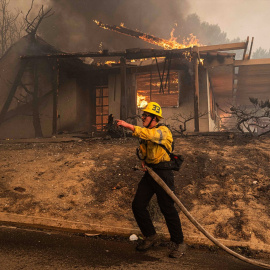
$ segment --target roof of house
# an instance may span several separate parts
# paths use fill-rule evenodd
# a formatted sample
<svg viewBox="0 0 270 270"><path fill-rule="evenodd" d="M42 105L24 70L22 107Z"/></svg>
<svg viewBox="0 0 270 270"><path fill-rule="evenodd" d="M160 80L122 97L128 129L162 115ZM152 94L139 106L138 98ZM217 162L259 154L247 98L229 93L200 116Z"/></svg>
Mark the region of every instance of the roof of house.
<svg viewBox="0 0 270 270"><path fill-rule="evenodd" d="M78 57L92 57L95 59L99 58L116 59L123 57L127 59L138 59L134 62L129 64L129 66L140 67L156 64L152 57L169 57L171 56L184 58L186 52L196 52L203 61L204 67L208 69L209 79L211 87L216 97L220 101L232 98L233 92L237 91L238 100L247 99L246 97L252 94L257 96L258 98L263 97L269 93L270 83L270 59L257 59L235 60L235 53L230 53L230 51L243 50L243 54L245 59L249 39L245 42L222 44L181 49L166 50L160 49L128 49L124 52L113 52L105 51L101 52L71 53L64 53L56 49L38 37L39 44L41 51L30 55L26 55L27 58L36 57L58 58L64 60L73 59L65 63L72 66L74 65L74 58L80 60ZM84 65L96 69L111 69L120 67L118 62L114 65L96 65L97 61L93 61L92 65ZM158 64L164 60L157 60ZM142 61L141 59L148 59ZM250 57L251 51L248 56Z"/></svg>

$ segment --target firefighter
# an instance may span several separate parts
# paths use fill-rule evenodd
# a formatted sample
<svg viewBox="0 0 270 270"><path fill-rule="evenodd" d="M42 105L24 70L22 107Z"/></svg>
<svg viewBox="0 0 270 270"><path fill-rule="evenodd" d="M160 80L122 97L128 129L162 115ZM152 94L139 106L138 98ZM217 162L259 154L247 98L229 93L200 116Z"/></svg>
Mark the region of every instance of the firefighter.
<svg viewBox="0 0 270 270"><path fill-rule="evenodd" d="M137 154L142 161L142 166L145 172L145 173L138 185L137 191L132 204L132 208L134 216L141 231L144 236L144 241L135 248L140 251L145 251L160 243L160 237L156 232L149 214L147 207L154 194L156 194L159 207L165 219L171 239L169 247L170 249L169 257L174 258L178 258L182 256L186 250L186 246L183 240L183 233L179 216L172 199L154 179L150 175L145 168L146 165L152 168L173 191L174 189L174 175L172 170L164 165L170 161L170 158L165 149L160 146L162 143L171 153L173 140L172 134L168 127L158 123L162 118L162 110L159 104L155 102L150 102L143 111L142 117L143 127L135 126L128 123L122 120L117 120L117 125L122 126L132 131L134 136L138 137L140 140L140 146L137 150Z"/></svg>

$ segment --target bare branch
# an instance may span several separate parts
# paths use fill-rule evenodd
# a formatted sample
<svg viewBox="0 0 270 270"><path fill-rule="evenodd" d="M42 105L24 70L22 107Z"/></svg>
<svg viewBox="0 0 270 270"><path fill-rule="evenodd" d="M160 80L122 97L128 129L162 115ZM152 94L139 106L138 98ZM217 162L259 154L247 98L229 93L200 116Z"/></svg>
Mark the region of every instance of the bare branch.
<svg viewBox="0 0 270 270"><path fill-rule="evenodd" d="M28 14L29 15L33 5L34 0L32 0L32 4L31 7L28 12L26 16L25 20L27 24L26 32L30 34L31 34L35 35L39 26L44 19L48 18L54 14L54 12L52 12L52 8L51 8L46 11L44 11L44 6L42 5L36 17L30 22L28 18Z"/></svg>
<svg viewBox="0 0 270 270"><path fill-rule="evenodd" d="M258 135L259 137L267 134L270 133L270 129L266 131L261 133L261 134Z"/></svg>
<svg viewBox="0 0 270 270"><path fill-rule="evenodd" d="M15 14L10 11L9 9L9 5L10 1L4 0L0 0L0 16L1 20L0 25L0 55L2 56L11 45L18 40L19 36L20 37L23 30L19 25L21 24L21 17L19 16L23 13L21 11L17 10Z"/></svg>
<svg viewBox="0 0 270 270"><path fill-rule="evenodd" d="M195 118L194 114L190 113L189 115L184 115L180 113L179 114L175 114L171 119L177 122L179 122L181 123L178 128L180 129L172 128L172 129L182 135L184 135L184 133L187 129L187 123ZM203 117L205 115L209 113L207 112L202 112L204 113L199 113L199 118Z"/></svg>
<svg viewBox="0 0 270 270"><path fill-rule="evenodd" d="M219 109L226 114L222 119L231 118L236 122L235 127L243 134L250 134L253 136L258 136L258 135L267 133L270 126L270 104L269 100L264 101L260 101L256 98L250 98L251 107L241 106L232 106L229 111L223 109L218 106Z"/></svg>
<svg viewBox="0 0 270 270"><path fill-rule="evenodd" d="M28 103L20 99L15 96L13 97L20 103L26 104Z"/></svg>
<svg viewBox="0 0 270 270"><path fill-rule="evenodd" d="M28 20L28 16L30 13L33 7L34 0L32 0L31 6L26 15L25 19L28 24L30 24L30 22Z"/></svg>
<svg viewBox="0 0 270 270"><path fill-rule="evenodd" d="M32 92L21 82L20 85L22 86L26 93L27 93L33 96L35 94Z"/></svg>

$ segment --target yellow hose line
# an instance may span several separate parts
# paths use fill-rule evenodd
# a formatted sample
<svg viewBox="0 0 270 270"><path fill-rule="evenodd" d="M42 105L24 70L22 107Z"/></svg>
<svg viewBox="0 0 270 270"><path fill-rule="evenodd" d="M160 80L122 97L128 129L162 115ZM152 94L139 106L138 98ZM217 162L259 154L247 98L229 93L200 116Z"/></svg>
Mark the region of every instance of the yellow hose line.
<svg viewBox="0 0 270 270"><path fill-rule="evenodd" d="M181 210L193 224L196 228L200 231L210 240L219 247L223 249L223 250L237 258L243 261L256 266L262 267L266 269L270 269L270 265L254 260L245 257L235 252L228 248L217 240L200 225L193 217L188 211L178 198L176 196L174 193L165 183L152 169L147 166L146 167L149 173L152 177L166 192L174 201L180 208Z"/></svg>

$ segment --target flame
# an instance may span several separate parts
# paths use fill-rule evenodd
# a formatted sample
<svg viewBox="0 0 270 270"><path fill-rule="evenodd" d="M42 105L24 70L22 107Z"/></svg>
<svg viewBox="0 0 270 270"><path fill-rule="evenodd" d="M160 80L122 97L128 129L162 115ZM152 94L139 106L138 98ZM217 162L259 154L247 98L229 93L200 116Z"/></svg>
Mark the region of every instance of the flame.
<svg viewBox="0 0 270 270"><path fill-rule="evenodd" d="M174 36L175 28L173 28L170 34L170 39L168 40L156 37L155 36L144 33L141 32L137 30L133 30L129 29L124 26L124 23L121 23L120 26L111 25L105 24L100 21L96 20L93 21L100 27L104 29L115 31L119 33L138 38L143 40L147 42L164 48L165 49L182 49L191 47L196 46L201 46L201 45L195 35L191 34L185 39L183 39L182 43L177 42L177 38ZM177 24L174 25L177 26Z"/></svg>
<svg viewBox="0 0 270 270"><path fill-rule="evenodd" d="M202 46L196 36L191 33L187 38L182 40L182 44L178 42L176 37L174 36L175 28L173 28L170 34L170 39L168 40L153 36L139 31L126 28L122 22L119 26L105 24L99 21L95 20L94 21L99 27L120 33L126 35L140 39L152 44L162 47L166 50L191 48L195 46ZM183 52L183 54L187 60L192 61L192 57L191 52L187 50ZM203 61L201 59L199 63L203 65ZM176 23L175 26L177 26Z"/></svg>
<svg viewBox="0 0 270 270"><path fill-rule="evenodd" d="M149 43L151 43L164 48L165 49L169 50L172 49L182 49L197 46L201 46L198 39L197 40L196 36L191 33L188 38L184 39L183 39L182 43L177 42L177 38L174 35L175 28L173 28L170 34L170 38L169 40L163 39L158 39L156 40L151 38L146 34L139 38Z"/></svg>
<svg viewBox="0 0 270 270"><path fill-rule="evenodd" d="M152 86L157 87L159 88L161 84L160 82L155 83L153 82L152 81Z"/></svg>
<svg viewBox="0 0 270 270"><path fill-rule="evenodd" d="M117 64L117 62L115 61L106 61L105 64L106 65L112 66L113 64ZM118 63L119 63L119 62L118 61Z"/></svg>
<svg viewBox="0 0 270 270"><path fill-rule="evenodd" d="M147 106L148 102L146 101L146 97L141 95L137 94L137 107L140 108L145 108Z"/></svg>
<svg viewBox="0 0 270 270"><path fill-rule="evenodd" d="M105 27L107 26L103 25L102 24L101 22L97 20L92 20L99 26L101 26L101 24L103 29L105 29L109 30L109 27Z"/></svg>

